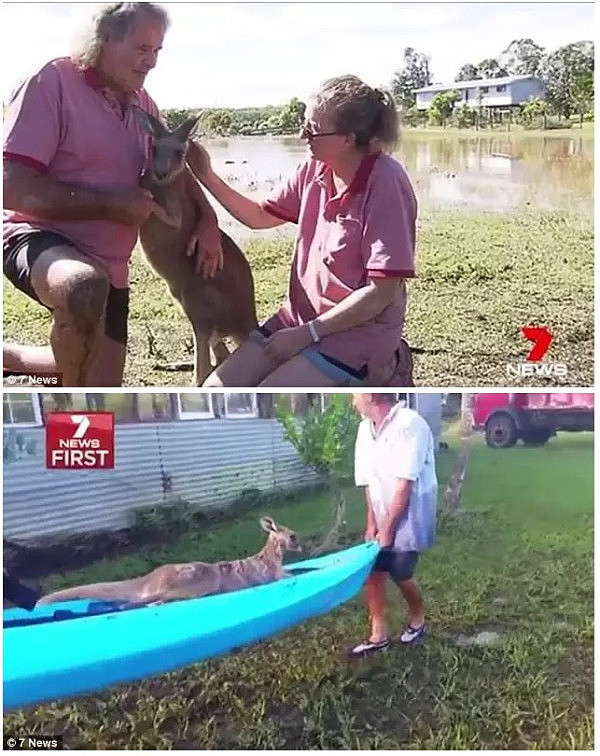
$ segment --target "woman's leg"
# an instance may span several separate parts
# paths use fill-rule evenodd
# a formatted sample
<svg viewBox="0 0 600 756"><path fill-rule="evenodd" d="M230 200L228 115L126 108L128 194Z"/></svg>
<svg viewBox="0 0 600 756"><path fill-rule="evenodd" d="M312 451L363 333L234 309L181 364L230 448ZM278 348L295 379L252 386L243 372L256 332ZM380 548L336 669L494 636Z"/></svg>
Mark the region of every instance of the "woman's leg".
<svg viewBox="0 0 600 756"><path fill-rule="evenodd" d="M342 385L323 373L304 356L301 354L295 356L272 371L268 373L258 385L261 387L300 387L304 386L319 387L333 387Z"/></svg>
<svg viewBox="0 0 600 756"><path fill-rule="evenodd" d="M262 345L252 340L248 340L239 346L231 355L209 375L203 383L203 387L255 387L261 385L261 381L276 368L276 364L266 356Z"/></svg>

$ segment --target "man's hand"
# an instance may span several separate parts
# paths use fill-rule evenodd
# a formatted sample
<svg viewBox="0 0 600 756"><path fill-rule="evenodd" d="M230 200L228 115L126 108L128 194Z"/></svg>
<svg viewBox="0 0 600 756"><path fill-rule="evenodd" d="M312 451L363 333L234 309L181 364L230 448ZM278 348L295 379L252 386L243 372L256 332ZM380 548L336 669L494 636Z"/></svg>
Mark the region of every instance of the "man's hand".
<svg viewBox="0 0 600 756"><path fill-rule="evenodd" d="M213 218L201 217L191 235L185 252L189 256L196 254L195 271L205 279L212 277L223 267L223 254L221 232Z"/></svg>
<svg viewBox="0 0 600 756"><path fill-rule="evenodd" d="M364 540L367 542L373 541L377 540L377 532L376 528L368 527L367 528L364 534Z"/></svg>
<svg viewBox="0 0 600 756"><path fill-rule="evenodd" d="M109 198L109 214L112 221L129 226L140 228L153 212L167 224L172 225L171 220L163 208L155 202L152 194L148 189L134 188L114 193Z"/></svg>
<svg viewBox="0 0 600 756"><path fill-rule="evenodd" d="M307 325L293 327L285 328L277 331L267 339L264 345L265 354L276 363L280 364L285 362L309 345L312 341Z"/></svg>
<svg viewBox="0 0 600 756"><path fill-rule="evenodd" d="M390 548L393 544L395 536L395 533L384 527L377 535L377 539L381 548Z"/></svg>

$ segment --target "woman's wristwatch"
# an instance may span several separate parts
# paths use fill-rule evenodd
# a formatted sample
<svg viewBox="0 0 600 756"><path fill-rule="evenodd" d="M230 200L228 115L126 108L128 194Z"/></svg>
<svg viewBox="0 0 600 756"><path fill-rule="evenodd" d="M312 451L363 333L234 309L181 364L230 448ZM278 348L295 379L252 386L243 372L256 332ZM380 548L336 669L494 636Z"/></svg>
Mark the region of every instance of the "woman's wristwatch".
<svg viewBox="0 0 600 756"><path fill-rule="evenodd" d="M311 336L314 343L318 343L321 339L317 331L314 321L309 321L307 325Z"/></svg>

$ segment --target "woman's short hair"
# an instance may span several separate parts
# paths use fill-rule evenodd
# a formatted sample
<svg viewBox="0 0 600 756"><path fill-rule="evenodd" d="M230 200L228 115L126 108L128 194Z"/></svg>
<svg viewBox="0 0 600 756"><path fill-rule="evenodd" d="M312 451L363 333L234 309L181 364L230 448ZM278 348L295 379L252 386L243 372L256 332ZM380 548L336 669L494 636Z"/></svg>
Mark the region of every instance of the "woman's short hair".
<svg viewBox="0 0 600 756"><path fill-rule="evenodd" d="M331 78L322 83L318 91L311 99L318 110L333 111L333 127L341 133L354 133L357 146L369 146L374 140L378 141L385 150L392 151L397 146L399 138L399 120L396 105L391 94L385 90L370 87L355 75L344 75Z"/></svg>
<svg viewBox="0 0 600 756"><path fill-rule="evenodd" d="M92 17L84 29L72 54L71 58L78 68L92 67L97 64L104 45L109 40L122 41L130 34L137 19L141 17L149 18L162 24L165 30L170 26L170 20L167 11L158 4L146 2L130 2L128 3L113 3L102 6L98 12Z"/></svg>

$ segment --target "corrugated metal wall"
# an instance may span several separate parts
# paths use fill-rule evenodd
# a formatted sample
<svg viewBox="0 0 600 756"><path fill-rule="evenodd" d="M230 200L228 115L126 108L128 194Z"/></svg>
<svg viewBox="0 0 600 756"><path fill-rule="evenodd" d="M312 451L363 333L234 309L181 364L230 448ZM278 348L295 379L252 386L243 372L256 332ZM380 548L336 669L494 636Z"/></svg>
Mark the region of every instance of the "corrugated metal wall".
<svg viewBox="0 0 600 756"><path fill-rule="evenodd" d="M277 420L255 419L195 420L164 424L117 426L115 442L115 470L64 471L46 469L44 459L44 428L22 428L4 431L18 434L30 448L19 453L19 459L4 464L4 535L8 538L32 538L43 535L73 532L79 533L124 528L129 524L128 513L135 508L160 504L172 497L179 497L201 508L226 505L236 499L244 489L258 489L264 492L274 489L288 489L315 482L316 475L302 464L294 448L284 437L283 431Z"/></svg>
<svg viewBox="0 0 600 756"><path fill-rule="evenodd" d="M4 535L8 538L33 538L43 535L73 532L78 533L127 528L131 509L160 504L177 497L203 509L230 504L246 489L257 489L263 492L295 488L316 482L315 472L304 466L292 445L285 439L282 427L275 419L221 419L179 421L161 424L117 425L115 443L115 469L111 471L93 470L77 471L47 470L44 459L44 428L4 428L4 435L12 449L16 449L18 459L4 464ZM409 394L409 405L426 418L438 442L441 428L441 394Z"/></svg>

